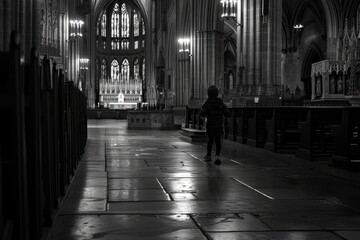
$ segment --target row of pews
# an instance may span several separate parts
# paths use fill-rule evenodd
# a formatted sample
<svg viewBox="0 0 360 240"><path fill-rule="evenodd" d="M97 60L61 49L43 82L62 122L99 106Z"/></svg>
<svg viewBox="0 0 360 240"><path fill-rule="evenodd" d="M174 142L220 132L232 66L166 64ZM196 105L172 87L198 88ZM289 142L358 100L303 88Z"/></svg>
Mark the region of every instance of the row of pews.
<svg viewBox="0 0 360 240"><path fill-rule="evenodd" d="M19 35L14 32L11 39L10 52L0 52L0 113L0 125L1 129L0 140L0 239L8 240L13 239L22 240L43 238L50 227L74 174L85 148L87 139L87 126L86 97L74 86L73 82L65 80L63 72L57 69L56 64L50 59L45 58L40 60L35 48L32 53L30 62L25 62L21 54Z"/></svg>
<svg viewBox="0 0 360 240"><path fill-rule="evenodd" d="M331 107L327 106L279 106L267 107L250 107L234 108L230 109L233 115L226 121L225 128L225 136L227 139L256 147L264 148L270 151L282 153L293 154L298 158L313 161L326 161L335 166L351 169L359 169L360 161L360 107L338 106ZM203 129L203 122L199 115L200 109L189 109L186 118L186 125L196 129Z"/></svg>

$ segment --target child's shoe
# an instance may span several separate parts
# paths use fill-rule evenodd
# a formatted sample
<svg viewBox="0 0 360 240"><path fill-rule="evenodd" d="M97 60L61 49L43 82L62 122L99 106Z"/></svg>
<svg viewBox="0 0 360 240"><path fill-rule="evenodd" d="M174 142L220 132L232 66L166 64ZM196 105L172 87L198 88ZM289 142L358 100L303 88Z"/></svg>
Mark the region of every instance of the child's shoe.
<svg viewBox="0 0 360 240"><path fill-rule="evenodd" d="M220 156L218 155L216 155L216 158L214 163L218 165L222 164L221 163Z"/></svg>
<svg viewBox="0 0 360 240"><path fill-rule="evenodd" d="M204 156L205 162L211 162L212 160L210 155L206 155L205 158Z"/></svg>

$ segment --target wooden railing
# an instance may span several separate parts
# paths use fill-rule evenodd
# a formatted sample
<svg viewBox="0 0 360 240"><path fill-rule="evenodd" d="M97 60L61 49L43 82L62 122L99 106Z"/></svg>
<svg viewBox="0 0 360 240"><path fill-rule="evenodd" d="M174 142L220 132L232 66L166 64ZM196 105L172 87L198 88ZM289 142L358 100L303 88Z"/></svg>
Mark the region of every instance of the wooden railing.
<svg viewBox="0 0 360 240"><path fill-rule="evenodd" d="M300 158L310 160L325 160L332 163L341 161L341 166L346 166L350 168L360 164L360 107L344 107L336 106L332 107L280 106L272 107L250 107L234 108L230 109L233 115L225 122L225 138L256 147L263 147L271 151L278 152L283 152L293 154ZM200 110L188 108L188 119L186 125L198 130L204 127L199 115Z"/></svg>
<svg viewBox="0 0 360 240"><path fill-rule="evenodd" d="M43 59L41 65L37 52L33 50L30 62L26 63L22 61L18 34L13 33L10 51L0 53L1 74L0 89L0 109L1 113L0 122L1 129L0 142L0 205L0 239L40 239L44 237L44 229L51 226L57 210L65 194L83 153L87 139L87 126L86 97L69 81L65 81L64 76L49 59Z"/></svg>

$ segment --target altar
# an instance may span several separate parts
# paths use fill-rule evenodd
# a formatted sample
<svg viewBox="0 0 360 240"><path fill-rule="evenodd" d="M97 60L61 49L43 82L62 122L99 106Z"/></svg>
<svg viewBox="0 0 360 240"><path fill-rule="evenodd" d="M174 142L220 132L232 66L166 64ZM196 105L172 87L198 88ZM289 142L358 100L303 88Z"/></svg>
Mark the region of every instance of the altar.
<svg viewBox="0 0 360 240"><path fill-rule="evenodd" d="M116 109L137 109L138 105L142 102L143 98L142 93L143 95L142 88L142 80L137 78L138 79L130 79L127 81L109 80L111 79L105 80L100 80L100 105L105 108Z"/></svg>
<svg viewBox="0 0 360 240"><path fill-rule="evenodd" d="M336 103L347 102L351 105L360 105L360 36L360 32L353 26L350 31L346 20L344 31L343 43L339 50L338 56L336 60L325 60L312 64L311 75L312 94L311 98L312 102L328 102L331 106L331 102Z"/></svg>

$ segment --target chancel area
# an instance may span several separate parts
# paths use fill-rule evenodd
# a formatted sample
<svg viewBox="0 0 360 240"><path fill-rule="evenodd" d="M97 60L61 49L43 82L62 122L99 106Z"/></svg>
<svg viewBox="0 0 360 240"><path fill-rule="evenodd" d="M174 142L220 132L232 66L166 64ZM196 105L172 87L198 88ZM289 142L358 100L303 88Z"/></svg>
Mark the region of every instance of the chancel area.
<svg viewBox="0 0 360 240"><path fill-rule="evenodd" d="M293 240L360 240L360 0L0 0L0 239L9 240L151 239L216 240L220 239ZM221 103L220 134L212 136L208 102L212 98ZM213 97L210 89L217 89Z"/></svg>

